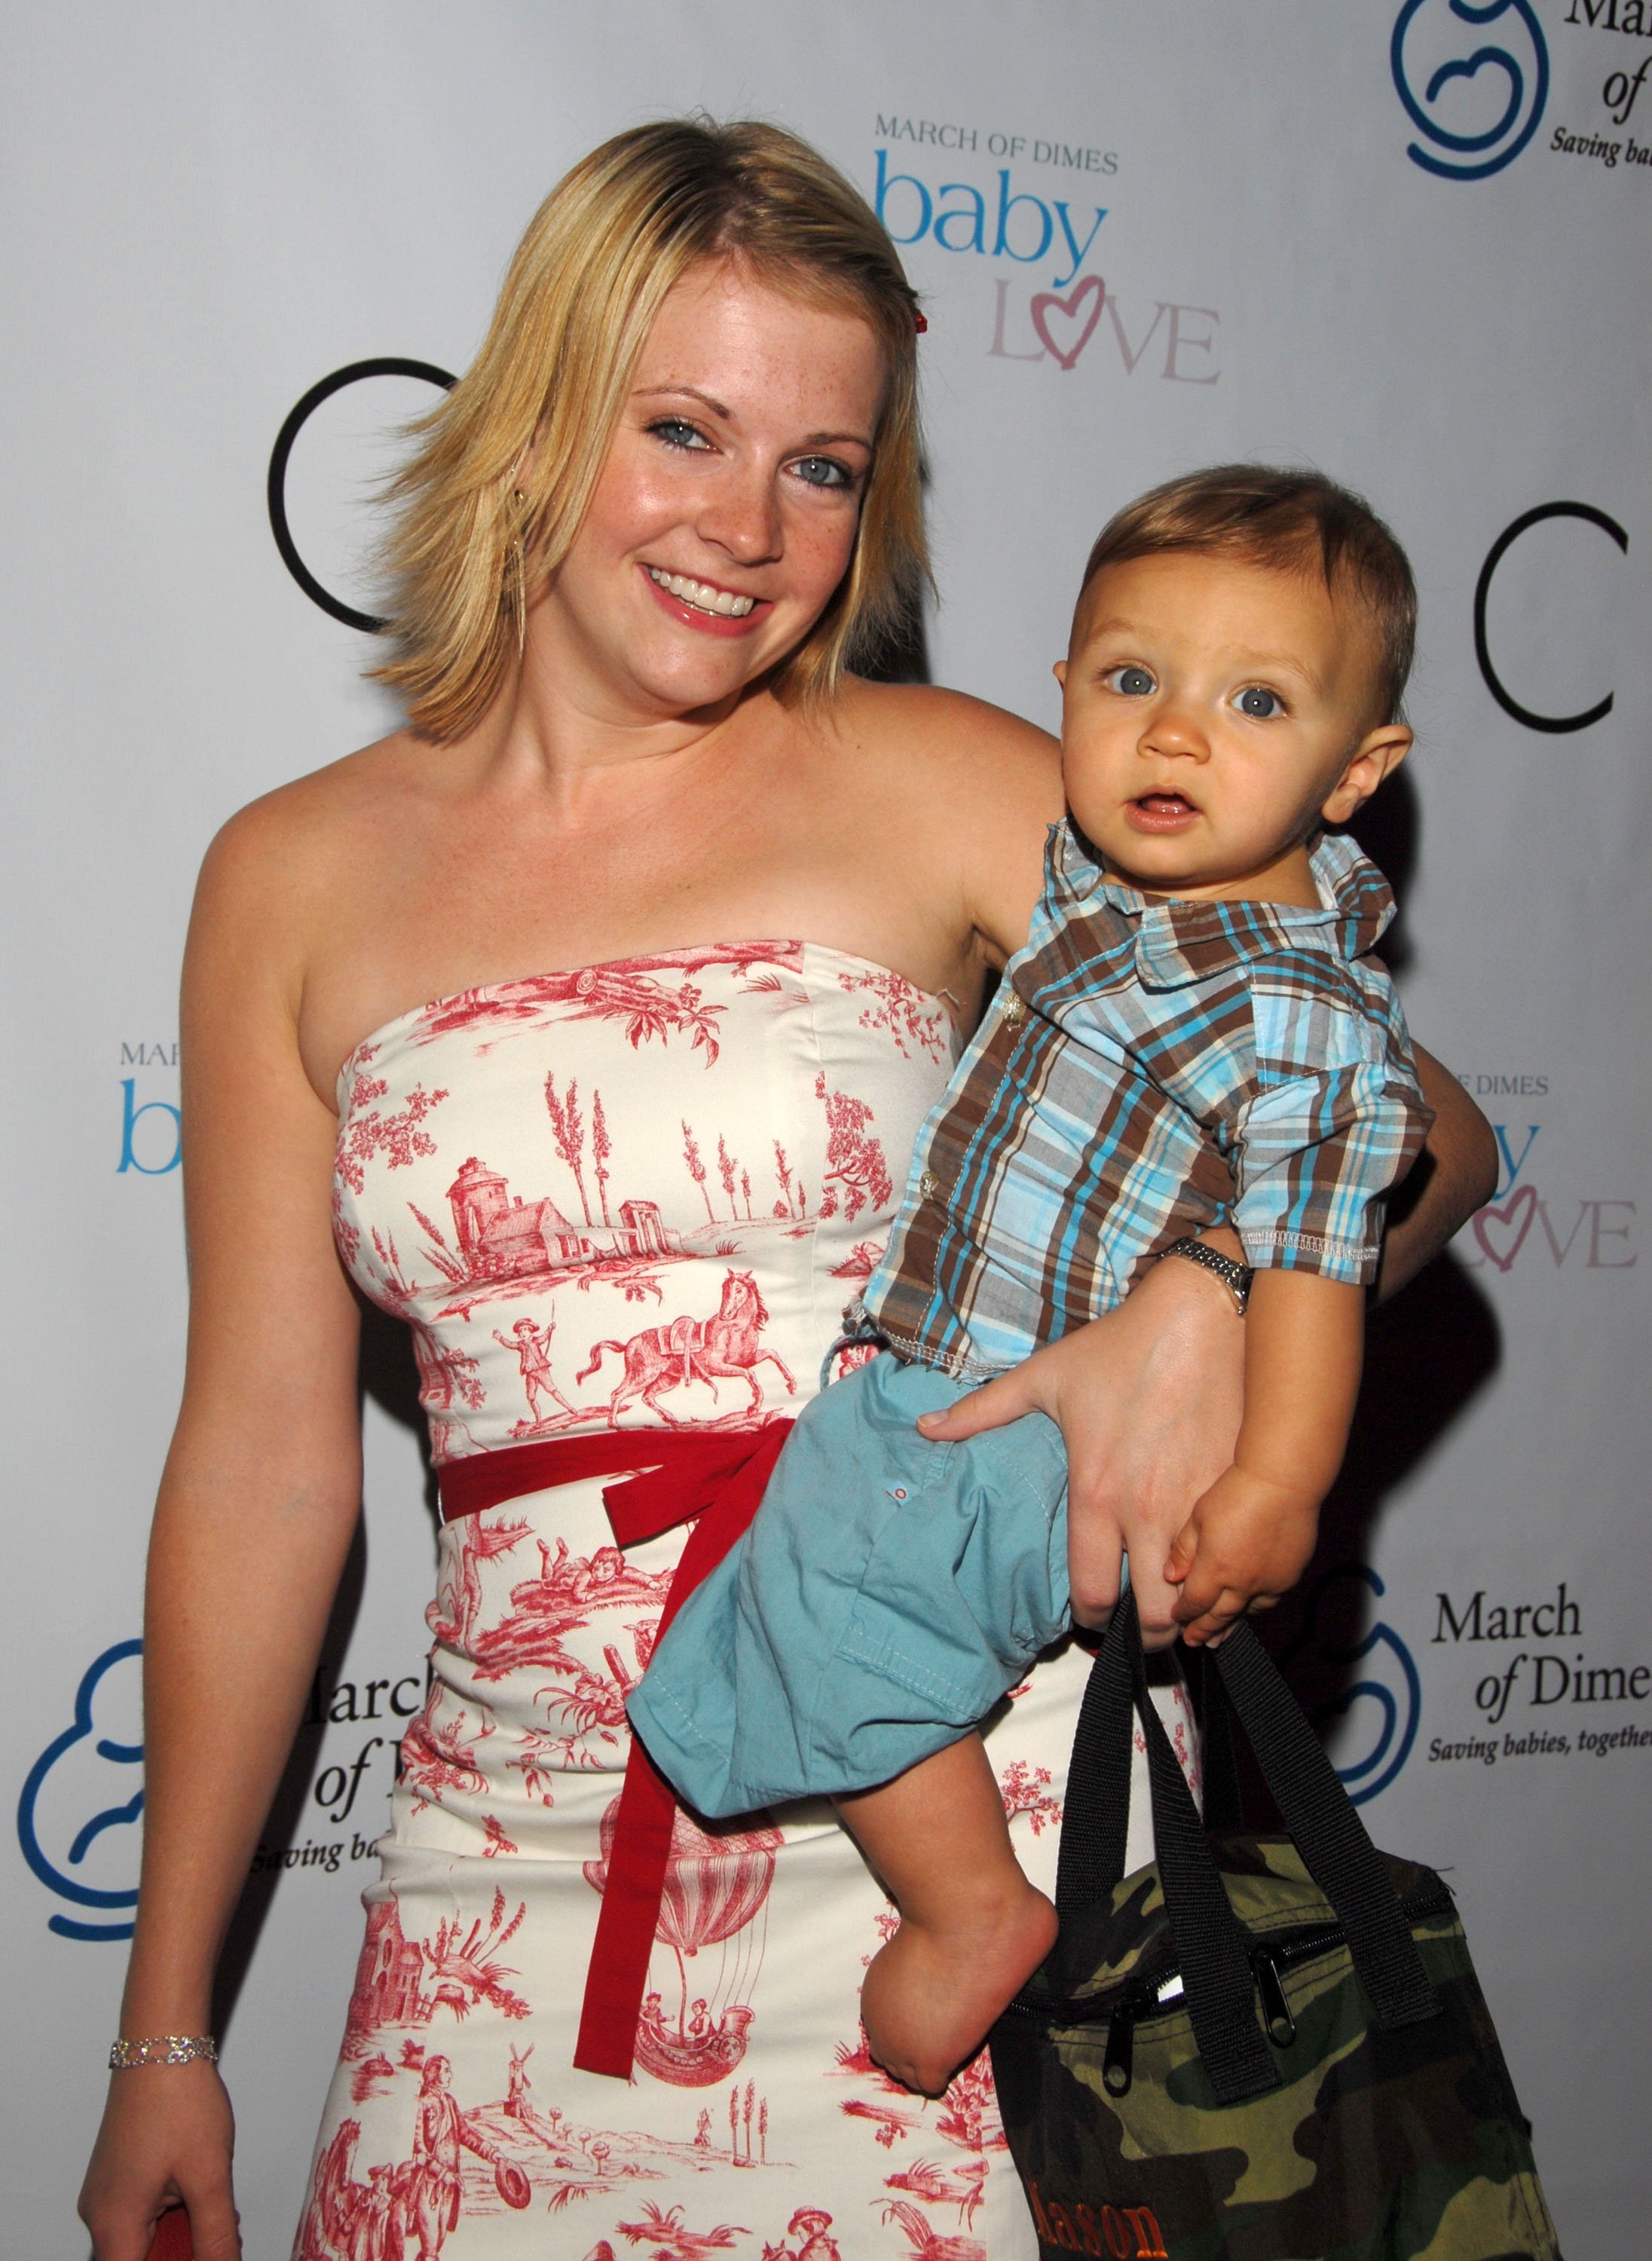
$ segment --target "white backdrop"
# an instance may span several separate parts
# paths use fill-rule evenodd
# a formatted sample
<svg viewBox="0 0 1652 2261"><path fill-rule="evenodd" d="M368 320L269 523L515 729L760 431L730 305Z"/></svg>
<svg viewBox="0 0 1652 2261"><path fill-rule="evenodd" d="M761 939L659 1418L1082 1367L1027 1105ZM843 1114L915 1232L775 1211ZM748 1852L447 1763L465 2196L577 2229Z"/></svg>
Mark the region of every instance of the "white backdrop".
<svg viewBox="0 0 1652 2261"><path fill-rule="evenodd" d="M391 713L358 676L371 647L302 593L270 539L264 478L282 420L317 379L375 355L465 366L515 237L549 183L584 149L627 123L694 105L776 117L814 139L883 205L930 314L923 347L941 600L928 626L932 675L1048 723L1076 569L1103 517L1153 480L1239 453L1311 461L1369 492L1412 552L1424 603L1414 774L1370 835L1405 894L1402 982L1413 1026L1480 1096L1505 1149L1500 1195L1375 1335L1367 1414L1295 1641L1304 1686L1332 1690L1336 1753L1382 1841L1451 1872L1572 2261L1637 2251L1649 2198L1646 1789L1652 1776L1652 1641L1645 1629L1647 1012L1648 397L1644 308L1652 272L1652 13L1635 0L1088 0L572 4L564 0L93 7L8 10L0 158L13 224L4 244L8 868L12 1435L12 1674L0 1730L16 1824L4 1868L7 2244L42 2261L85 2252L69 2208L100 2097L137 1864L139 1585L146 1523L181 1377L184 1286L176 1154L176 976L194 868L215 827L242 801L384 731ZM369 1389L366 1539L307 1733L240 1931L225 2059L241 2115L241 2191L251 2261L284 2254L359 1936L358 1892L421 1662L433 1544L399 1353L384 1346ZM425 385L379 378L339 392L299 434L286 489L293 539L323 584L362 602L363 490Z"/></svg>

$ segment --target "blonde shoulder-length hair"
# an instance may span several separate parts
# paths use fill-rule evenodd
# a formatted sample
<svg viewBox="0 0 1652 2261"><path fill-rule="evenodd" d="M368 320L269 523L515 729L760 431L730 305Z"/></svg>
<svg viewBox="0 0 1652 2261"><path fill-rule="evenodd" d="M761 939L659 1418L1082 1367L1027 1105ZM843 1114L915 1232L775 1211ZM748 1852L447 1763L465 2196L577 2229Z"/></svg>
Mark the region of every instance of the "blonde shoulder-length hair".
<svg viewBox="0 0 1652 2261"><path fill-rule="evenodd" d="M413 427L420 445L386 490L397 513L382 554L395 657L370 672L402 694L413 726L441 740L472 728L495 698L518 656L529 586L554 570L571 548L590 502L644 340L666 292L698 262L736 259L790 294L861 312L883 345L887 382L851 565L822 614L776 672L773 687L788 701L829 697L846 668L899 628L929 571L922 521L916 378L917 304L887 233L851 183L803 140L766 123L666 119L621 133L587 155L552 190L517 248L478 359L436 409Z"/></svg>

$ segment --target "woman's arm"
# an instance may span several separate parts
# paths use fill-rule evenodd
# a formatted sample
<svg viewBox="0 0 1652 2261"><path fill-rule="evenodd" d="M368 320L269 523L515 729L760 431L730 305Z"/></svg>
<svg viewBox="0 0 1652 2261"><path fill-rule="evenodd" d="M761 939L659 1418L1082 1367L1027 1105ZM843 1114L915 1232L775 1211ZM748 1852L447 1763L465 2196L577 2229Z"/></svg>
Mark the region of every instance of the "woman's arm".
<svg viewBox="0 0 1652 2261"><path fill-rule="evenodd" d="M1408 1176L1390 1199L1375 1300L1386 1302L1432 1260L1474 1212L1494 1196L1500 1170L1492 1128L1449 1070L1419 1046L1412 1047L1422 1095L1435 1116L1425 1148Z"/></svg>
<svg viewBox="0 0 1652 2261"><path fill-rule="evenodd" d="M1192 1505L1231 1462L1242 1411L1244 1331L1225 1287L1198 1267L1181 1261L1154 1265L1119 1309L1056 1343L923 1425L937 1439L961 1439L1038 1409L1060 1424L1069 1458L1069 1563L1074 1618L1081 1626L1103 1626L1119 1597L1122 1554L1127 1553L1146 1645L1167 1646L1178 1633L1179 1590L1164 1577L1164 1563ZM1418 1047L1419 1078L1435 1117L1423 1154L1392 1202L1377 1296L1384 1301L1413 1277L1496 1188L1496 1147L1490 1126L1447 1069ZM1205 1237L1235 1258L1242 1255L1236 1236L1218 1231Z"/></svg>
<svg viewBox="0 0 1652 2261"><path fill-rule="evenodd" d="M330 1241L329 1186L335 1122L306 1080L297 1052L295 1011L300 982L285 826L258 808L231 825L206 859L186 953L182 1027L185 1191L192 1294L183 1405L161 1486L149 1554L145 1623L146 1811L140 1903L119 2030L130 2039L210 2030L214 1967L296 1727L360 1503L360 1434L356 1389L356 1309ZM143 2261L161 2208L181 2197L189 2206L197 2261L236 2261L240 2250L231 2193L229 2101L213 2067L197 2063L116 2072L80 2203L99 2261Z"/></svg>

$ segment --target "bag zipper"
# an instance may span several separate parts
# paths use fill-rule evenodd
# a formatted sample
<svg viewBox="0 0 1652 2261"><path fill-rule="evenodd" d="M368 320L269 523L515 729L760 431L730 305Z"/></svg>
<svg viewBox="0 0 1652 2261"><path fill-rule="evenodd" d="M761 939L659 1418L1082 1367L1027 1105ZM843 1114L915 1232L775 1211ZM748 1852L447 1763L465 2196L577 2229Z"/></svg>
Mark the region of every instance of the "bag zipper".
<svg viewBox="0 0 1652 2261"><path fill-rule="evenodd" d="M1135 2025L1156 2013L1186 2002L1182 1986L1168 1996L1166 1990L1182 1976L1173 1954L1133 1977L1106 1996L1050 2001L1022 1994L1010 2002L1009 2012L1032 2017L1046 2026L1108 2023L1109 2029L1103 2065L1103 2084L1110 2096L1122 2099L1131 2085ZM1344 1927L1335 1922L1304 1927L1253 1941L1248 1954L1267 2031L1276 2047L1286 2049L1295 2042L1296 2028L1282 1984L1283 1974L1347 1945ZM1400 1900L1402 1913L1413 1922L1451 1911L1454 1904L1448 1887L1421 1889Z"/></svg>

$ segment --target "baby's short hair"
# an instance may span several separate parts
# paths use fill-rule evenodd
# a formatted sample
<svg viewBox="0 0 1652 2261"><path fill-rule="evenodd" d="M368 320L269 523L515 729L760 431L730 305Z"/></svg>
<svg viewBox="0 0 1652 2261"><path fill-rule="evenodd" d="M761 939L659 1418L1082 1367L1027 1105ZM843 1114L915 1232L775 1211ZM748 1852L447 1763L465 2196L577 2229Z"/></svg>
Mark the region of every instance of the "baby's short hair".
<svg viewBox="0 0 1652 2261"><path fill-rule="evenodd" d="M1366 605L1377 634L1379 655L1374 700L1382 721L1398 721L1414 652L1417 596L1410 563L1395 536L1363 499L1317 471L1242 463L1216 466L1168 481L1129 503L1109 521L1089 553L1082 589L1107 565L1174 552L1232 554L1246 562L1288 571L1319 567L1328 591L1352 590Z"/></svg>

